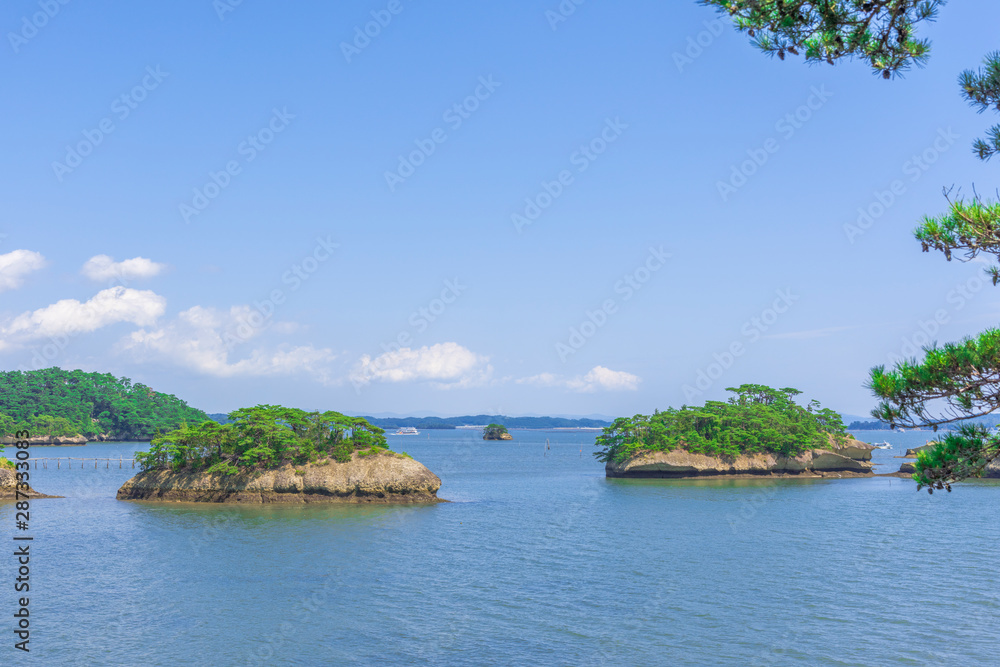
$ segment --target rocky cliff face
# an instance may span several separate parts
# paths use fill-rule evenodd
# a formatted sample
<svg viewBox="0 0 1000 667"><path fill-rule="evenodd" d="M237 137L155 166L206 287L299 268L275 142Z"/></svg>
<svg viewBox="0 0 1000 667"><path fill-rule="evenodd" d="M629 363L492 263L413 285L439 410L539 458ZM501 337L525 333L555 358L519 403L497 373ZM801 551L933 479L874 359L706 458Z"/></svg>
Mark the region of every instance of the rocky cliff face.
<svg viewBox="0 0 1000 667"><path fill-rule="evenodd" d="M494 436L492 435L484 435L483 438L485 440L513 440L513 436L509 433L502 433Z"/></svg>
<svg viewBox="0 0 1000 667"><path fill-rule="evenodd" d="M277 503L425 503L442 502L435 495L441 485L440 479L416 460L391 453L360 457L356 452L351 462L345 463L334 462L296 466L288 465L277 469L230 475L154 470L142 472L125 483L117 493L118 500L140 500L178 502Z"/></svg>
<svg viewBox="0 0 1000 667"><path fill-rule="evenodd" d="M0 468L0 499L6 500L16 498L16 490L17 478L14 470L7 468ZM29 486L27 493L30 498L49 498L54 497L43 494L36 491ZM22 499L25 492L22 489Z"/></svg>
<svg viewBox="0 0 1000 667"><path fill-rule="evenodd" d="M915 448L911 448L907 449L905 453L903 458L917 458L918 453L930 449L935 445L928 444Z"/></svg>
<svg viewBox="0 0 1000 667"><path fill-rule="evenodd" d="M814 449L792 458L769 454L746 455L733 458L715 457L692 453L682 449L676 449L670 452L643 452L622 463L607 462L606 467L606 476L620 478L682 478L724 476L758 476L781 475L824 476L872 476L871 451L875 448L868 444L849 439L845 444L832 450Z"/></svg>

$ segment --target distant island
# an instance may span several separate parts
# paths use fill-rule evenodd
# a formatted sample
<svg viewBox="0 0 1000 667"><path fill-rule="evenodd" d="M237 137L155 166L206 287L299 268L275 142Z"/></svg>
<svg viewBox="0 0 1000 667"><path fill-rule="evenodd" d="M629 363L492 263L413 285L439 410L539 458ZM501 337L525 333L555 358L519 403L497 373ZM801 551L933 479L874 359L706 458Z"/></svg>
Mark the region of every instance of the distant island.
<svg viewBox="0 0 1000 667"><path fill-rule="evenodd" d="M812 401L806 408L796 404L793 398L802 392L791 388L775 389L762 385L747 384L726 390L736 394L726 402L710 401L703 406L657 411L651 416L640 415L630 418L619 418L598 437L596 457L605 463L607 477L653 477L676 478L722 476L872 476L871 445L856 441L847 434L839 414Z"/></svg>
<svg viewBox="0 0 1000 667"><path fill-rule="evenodd" d="M321 413L270 405L239 409L228 415L229 425L209 419L197 426L184 426L153 439L149 452L135 455L143 470L120 488L116 497L121 500L251 503L376 502L438 502L436 495L441 483L439 478L407 454L393 452L388 446L383 430L361 418L330 411Z"/></svg>
<svg viewBox="0 0 1000 667"><path fill-rule="evenodd" d="M612 423L607 421L584 418L574 419L554 417L513 417L501 415L482 415L476 415L445 418L428 417L376 418L367 416L363 417L371 424L386 429L393 429L410 426L423 430L444 429L492 424L502 425L509 429L543 429L566 428L605 428Z"/></svg>
<svg viewBox="0 0 1000 667"><path fill-rule="evenodd" d="M483 440L513 440L513 436L508 431L507 427L494 423L485 427L483 431Z"/></svg>
<svg viewBox="0 0 1000 667"><path fill-rule="evenodd" d="M13 443L12 434L20 429L32 433L31 444L85 444L90 440L113 441L148 441L159 431L173 430L185 423L199 423L208 419L208 415L172 395L160 393L140 383L133 383L129 378L117 378L110 374L87 373L80 370L68 371L56 368L33 371L16 371L0 372L0 442Z"/></svg>

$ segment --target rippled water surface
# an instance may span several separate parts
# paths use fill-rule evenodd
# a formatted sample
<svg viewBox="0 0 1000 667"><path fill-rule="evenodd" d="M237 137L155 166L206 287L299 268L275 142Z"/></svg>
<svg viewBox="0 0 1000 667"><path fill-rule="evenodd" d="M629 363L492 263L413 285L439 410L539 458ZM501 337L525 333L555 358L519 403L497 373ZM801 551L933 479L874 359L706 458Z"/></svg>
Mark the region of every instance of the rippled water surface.
<svg viewBox="0 0 1000 667"><path fill-rule="evenodd" d="M1000 485L988 481L961 485L952 493L918 494L912 481L888 478L809 481L609 481L591 455L594 433L515 431L514 442L488 443L461 429L390 438L393 448L407 451L443 478L439 495L452 503L429 506L267 506L162 505L115 501L115 490L135 471L126 466L31 470L34 488L67 498L32 502L31 656L39 665L312 665L345 664L522 665L805 664L829 665L934 664L995 665L1000 651L1000 596L996 576L1000 544ZM897 449L875 453L882 472L897 469L904 448L924 444L930 433L861 432L861 440L890 440ZM143 444L93 444L81 448L33 448L33 456L127 457ZM14 607L12 558L4 558L0 613L9 620ZM11 545L14 507L0 502L0 518Z"/></svg>

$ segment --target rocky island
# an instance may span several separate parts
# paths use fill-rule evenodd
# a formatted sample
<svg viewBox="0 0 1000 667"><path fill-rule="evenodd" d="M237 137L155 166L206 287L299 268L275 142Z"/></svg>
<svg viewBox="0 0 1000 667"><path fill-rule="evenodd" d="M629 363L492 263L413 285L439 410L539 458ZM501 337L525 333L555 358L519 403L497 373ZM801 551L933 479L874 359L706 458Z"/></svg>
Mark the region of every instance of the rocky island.
<svg viewBox="0 0 1000 667"><path fill-rule="evenodd" d="M503 440L513 440L513 436L508 431L507 427L499 424L490 424L484 428L483 435L483 440L492 440L496 441Z"/></svg>
<svg viewBox="0 0 1000 667"><path fill-rule="evenodd" d="M117 499L177 502L274 503L425 503L443 502L435 496L442 483L438 477L408 455L389 450L382 429L374 427L362 418L353 418L335 412L313 413L277 406L259 406L230 413L231 423L223 426L212 420L195 427L186 426L152 440L150 452L136 455L144 470L120 487Z"/></svg>
<svg viewBox="0 0 1000 667"><path fill-rule="evenodd" d="M635 478L751 477L768 476L824 477L872 477L871 451L874 447L866 443L850 440L840 446L832 442L829 449L809 449L795 456L785 456L769 452L731 456L720 455L712 456L690 452L681 447L671 451L644 452L638 453L621 462L606 462L606 477Z"/></svg>
<svg viewBox="0 0 1000 667"><path fill-rule="evenodd" d="M873 446L853 439L847 434L839 415L831 410L823 409L814 401L807 407L798 406L793 399L800 391L788 388L777 390L760 384L727 389L736 395L725 402L711 401L700 407L685 407L617 420L598 437L596 457L606 463L606 476L610 478L687 478L784 476L807 477L873 477L871 459Z"/></svg>
<svg viewBox="0 0 1000 667"><path fill-rule="evenodd" d="M15 500L17 497L17 478L13 463L6 459L0 457L0 500ZM40 498L54 498L59 496L50 496L38 492L29 486L27 490L21 489L21 499L26 495L31 499Z"/></svg>

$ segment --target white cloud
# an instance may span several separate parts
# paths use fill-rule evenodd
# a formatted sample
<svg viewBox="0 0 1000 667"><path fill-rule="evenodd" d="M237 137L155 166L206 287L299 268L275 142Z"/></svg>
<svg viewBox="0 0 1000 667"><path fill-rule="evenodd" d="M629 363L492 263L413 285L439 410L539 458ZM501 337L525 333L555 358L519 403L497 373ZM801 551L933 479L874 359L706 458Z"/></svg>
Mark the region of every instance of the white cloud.
<svg viewBox="0 0 1000 667"><path fill-rule="evenodd" d="M398 383L399 382L429 381L441 388L458 388L479 385L489 380L493 371L488 358L477 354L454 342L447 342L417 349L403 348L383 354L374 359L367 355L363 356L351 374L351 381L356 385L364 385L374 381Z"/></svg>
<svg viewBox="0 0 1000 667"><path fill-rule="evenodd" d="M136 331L122 341L122 346L142 360L158 360L181 365L207 375L222 377L290 375L308 372L325 382L330 378L325 366L336 357L329 349L318 349L311 346L282 346L274 350L254 349L242 358L232 359L240 345L257 336L263 329L265 324L257 311L245 306L233 307L228 311L196 306L180 313L175 320L158 329Z"/></svg>
<svg viewBox="0 0 1000 667"><path fill-rule="evenodd" d="M551 387L563 385L564 381L558 376L551 373L543 373L538 375L517 379L516 384L525 384L544 387Z"/></svg>
<svg viewBox="0 0 1000 667"><path fill-rule="evenodd" d="M43 256L39 253L21 249L0 256L0 292L18 288L23 284L25 276L44 267L46 262Z"/></svg>
<svg viewBox="0 0 1000 667"><path fill-rule="evenodd" d="M166 268L165 264L157 263L142 257L137 257L119 262L115 262L113 258L107 255L98 255L87 261L82 267L81 272L85 277L95 281L102 281L114 279L129 280L154 277L160 273Z"/></svg>
<svg viewBox="0 0 1000 667"><path fill-rule="evenodd" d="M636 391L642 379L637 376L623 371L615 371L602 366L596 366L585 375L572 378L565 378L549 373L544 373L517 380L517 384L525 384L544 387L559 387L583 393L592 393L598 391Z"/></svg>
<svg viewBox="0 0 1000 667"><path fill-rule="evenodd" d="M0 328L0 334L13 339L31 339L88 333L112 324L127 322L142 326L152 325L164 312L166 304L165 298L150 291L140 291L119 286L102 291L86 302L70 299L61 300L49 306L17 316Z"/></svg>

